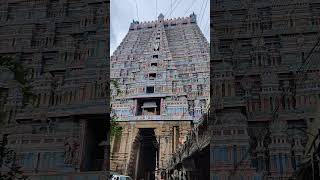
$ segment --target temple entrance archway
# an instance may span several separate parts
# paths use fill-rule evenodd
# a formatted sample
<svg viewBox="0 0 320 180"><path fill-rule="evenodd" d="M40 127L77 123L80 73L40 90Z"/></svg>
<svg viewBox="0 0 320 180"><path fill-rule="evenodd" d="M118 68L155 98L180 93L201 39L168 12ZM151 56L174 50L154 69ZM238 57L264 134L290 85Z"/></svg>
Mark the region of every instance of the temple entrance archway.
<svg viewBox="0 0 320 180"><path fill-rule="evenodd" d="M155 178L155 173L157 165L158 153L158 143L155 134L155 130L152 128L140 128L138 134L140 143L138 152L139 152L137 160L136 175L136 179L139 180L141 179L146 180L154 180Z"/></svg>

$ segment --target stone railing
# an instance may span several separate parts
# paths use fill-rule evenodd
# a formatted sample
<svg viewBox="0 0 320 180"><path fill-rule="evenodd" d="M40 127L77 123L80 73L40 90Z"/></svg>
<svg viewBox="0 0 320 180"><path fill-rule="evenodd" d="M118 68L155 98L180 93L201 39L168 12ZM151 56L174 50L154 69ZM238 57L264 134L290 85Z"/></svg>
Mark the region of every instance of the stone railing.
<svg viewBox="0 0 320 180"><path fill-rule="evenodd" d="M140 116L133 116L129 117L131 116L124 118L128 121L138 121L149 120L160 121L165 120L163 121L168 120L183 120L190 121L194 119L194 118L188 115L182 116L182 115L180 116L176 115L178 116L172 115L173 116L169 115L165 116L166 115L142 115Z"/></svg>

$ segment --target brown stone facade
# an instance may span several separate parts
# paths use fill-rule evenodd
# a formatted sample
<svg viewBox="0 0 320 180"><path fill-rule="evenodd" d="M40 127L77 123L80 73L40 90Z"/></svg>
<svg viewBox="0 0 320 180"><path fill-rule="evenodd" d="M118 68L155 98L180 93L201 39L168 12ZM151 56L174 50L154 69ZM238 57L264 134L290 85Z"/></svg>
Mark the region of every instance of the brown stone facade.
<svg viewBox="0 0 320 180"><path fill-rule="evenodd" d="M10 57L23 65L28 71L26 78L30 84L32 92L37 98L25 106L22 106L22 93L18 83L13 80L13 74L4 68L0 68L0 84L1 90L5 89L1 95L1 102L6 112L4 124L1 128L0 133L7 138L7 142L4 146L16 152L16 164L22 167L22 171L31 179L62 179L66 178L75 179L79 176L103 179L98 173L88 173L88 171L101 171L107 169L108 154L104 150L108 143L100 144L107 141L107 128L109 112L108 92L109 86L109 58L107 53L109 46L109 1L97 0L82 1L78 0L68 0L44 1L32 0L28 1L16 0L1 1L0 8L0 56ZM8 171L7 166L3 166L1 171Z"/></svg>
<svg viewBox="0 0 320 180"><path fill-rule="evenodd" d="M148 161L149 157L139 152L139 148L141 145L143 138L139 131L146 129L150 129L154 130L155 134L155 139L158 144L160 144L158 151L158 158L159 163L157 168L160 172L164 171L167 166L170 157L186 140L185 138L192 126L191 121L171 121L165 122L158 121L154 122L150 121L143 121L139 122L121 122L119 123L122 128L121 138L117 139L117 137L113 138L111 143L116 145L111 150L112 155L111 160L111 169L118 172L131 175L132 177L136 177L137 173L136 171L139 167L138 156L144 161Z"/></svg>
<svg viewBox="0 0 320 180"><path fill-rule="evenodd" d="M215 0L211 5L211 39L212 49L210 81L211 91L211 101L214 112L211 151L211 179L276 179L295 179L304 162L308 161L311 156L307 153L306 143L315 139L307 135L311 128L310 125L319 120L317 111L320 102L319 69L318 57L319 57L318 43L320 27L319 22L319 1L235 1L227 0L223 1Z"/></svg>

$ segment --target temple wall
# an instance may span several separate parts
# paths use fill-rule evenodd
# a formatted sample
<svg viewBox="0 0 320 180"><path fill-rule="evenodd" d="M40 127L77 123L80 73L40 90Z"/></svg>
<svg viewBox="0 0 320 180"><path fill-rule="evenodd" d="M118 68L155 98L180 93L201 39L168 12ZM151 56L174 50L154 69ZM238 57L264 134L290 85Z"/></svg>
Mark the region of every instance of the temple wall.
<svg viewBox="0 0 320 180"><path fill-rule="evenodd" d="M111 170L124 173L128 173L128 168L130 161L130 157L134 153L136 153L137 149L132 148L136 139L138 135L139 129L148 128L154 129L156 138L159 143L160 140L159 161L159 168L161 169L165 168L168 162L170 157L186 140L186 135L193 125L188 121L172 121L164 123L160 121L156 122L146 121L132 123L128 122L120 122L119 125L123 128L121 136L119 139L113 139L111 145ZM178 128L179 130L178 138L174 138L174 128Z"/></svg>
<svg viewBox="0 0 320 180"><path fill-rule="evenodd" d="M88 165L83 165L86 160L87 144L88 126L94 126L94 121L108 122L109 104L108 100L109 76L107 51L110 44L107 36L109 29L109 1L96 0L90 1L74 1L70 0L48 1L42 1L32 0L28 1L16 0L1 2L0 7L1 11L0 16L0 56L8 56L21 63L28 71L26 78L30 83L31 91L36 98L26 105L22 104L22 92L18 85L9 74L1 70L1 79L0 86L7 89L2 105L6 111L5 124L1 128L0 135L7 135L8 144L5 146L17 152L16 162L28 176L37 173L41 176L70 172L88 171ZM107 132L105 132L105 141L107 138ZM94 167L95 170L103 169Z"/></svg>
<svg viewBox="0 0 320 180"><path fill-rule="evenodd" d="M319 79L319 63L315 62L319 54L318 50L314 51L311 56L307 58L308 54L314 46L318 38L319 27L318 20L318 3L313 1L302 1L298 3L291 1L266 1L239 3L232 1L215 1L212 5L211 24L213 28L211 32L212 42L211 77L210 82L213 95L211 99L215 109L222 113L215 114L218 118L222 114L228 115L232 109L238 109L245 117L243 122L238 122L239 126L244 125L243 130L247 134L249 150L244 154L238 152L238 156L232 155L234 146L238 147L243 146L242 141L233 141L229 143L213 141L211 150L213 154L217 152L225 156L224 160L212 155L211 168L212 178L221 178L233 175L240 179L249 177L262 178L264 173L269 173L269 177L276 179L293 177L294 172L298 172L299 166L302 162L303 150L307 141L311 140L303 131L310 129L309 123L317 116L317 109L319 101ZM230 120L227 118L214 125L226 129L221 131L214 131L213 139L231 140L238 135L237 131L228 130ZM237 171L229 170L235 166L232 162L240 156L244 157L243 164L237 167ZM246 167L246 160L251 161L252 169Z"/></svg>

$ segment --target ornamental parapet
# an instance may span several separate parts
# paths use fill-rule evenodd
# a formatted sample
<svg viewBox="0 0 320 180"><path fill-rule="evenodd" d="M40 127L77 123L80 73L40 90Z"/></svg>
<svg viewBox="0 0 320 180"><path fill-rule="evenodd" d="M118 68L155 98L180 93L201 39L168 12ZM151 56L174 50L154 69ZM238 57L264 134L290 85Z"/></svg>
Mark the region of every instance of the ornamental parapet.
<svg viewBox="0 0 320 180"><path fill-rule="evenodd" d="M129 29L132 30L151 29L156 28L159 23L163 23L165 26L175 26L179 24L182 25L194 23L196 23L196 16L193 12L189 17L185 17L179 18L164 19L164 17L161 13L157 21L147 21L141 22L133 20L133 21L131 24Z"/></svg>
<svg viewBox="0 0 320 180"><path fill-rule="evenodd" d="M131 116L125 117L125 121L162 121L179 120L192 121L195 119L191 116L187 115L182 116L168 115L144 115L140 116ZM122 121L120 116L118 121Z"/></svg>

